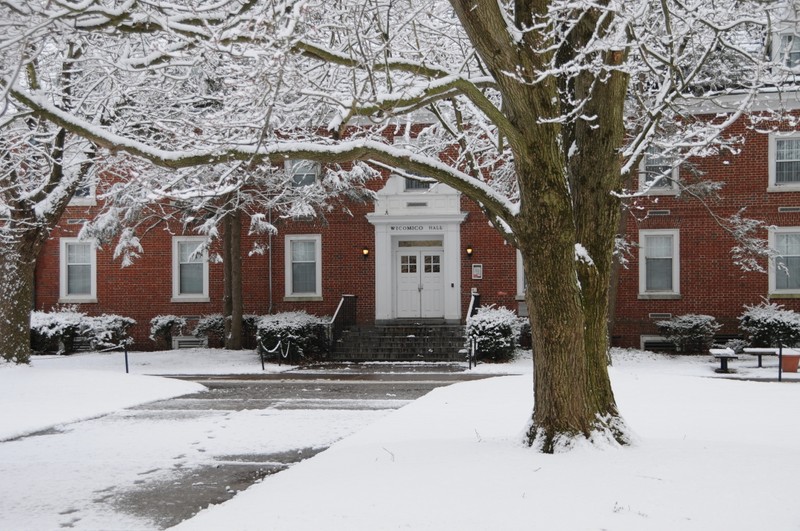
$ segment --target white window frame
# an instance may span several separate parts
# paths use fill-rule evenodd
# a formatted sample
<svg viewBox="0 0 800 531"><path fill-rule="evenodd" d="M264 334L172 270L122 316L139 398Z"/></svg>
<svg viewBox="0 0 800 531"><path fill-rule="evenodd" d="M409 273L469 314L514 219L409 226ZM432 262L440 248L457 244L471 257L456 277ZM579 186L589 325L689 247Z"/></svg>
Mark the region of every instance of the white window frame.
<svg viewBox="0 0 800 531"><path fill-rule="evenodd" d="M525 273L521 253L517 248L516 253L516 300L520 301L520 300L524 301L526 292L525 285Z"/></svg>
<svg viewBox="0 0 800 531"><path fill-rule="evenodd" d="M800 67L800 35L790 32L779 34L778 44L775 55L773 59L788 68L793 69ZM791 61L794 54L795 60Z"/></svg>
<svg viewBox="0 0 800 531"><path fill-rule="evenodd" d="M92 239L66 238L60 238L60 274L59 283L60 285L59 302L86 303L92 303L97 302L97 272L96 251L97 247L96 240ZM68 246L74 244L86 244L91 246L90 255L90 293L86 294L70 294L67 292L68 286Z"/></svg>
<svg viewBox="0 0 800 531"><path fill-rule="evenodd" d="M400 170L403 172L399 174L403 179L403 192L408 193L426 193L432 188L436 181L423 175L408 171ZM417 139L404 136L397 136L393 138L393 146L400 147L412 152L417 143ZM411 176L416 176L426 180L415 179Z"/></svg>
<svg viewBox="0 0 800 531"><path fill-rule="evenodd" d="M639 231L639 299L673 299L680 298L680 231L677 229L645 229ZM645 249L646 251L646 238L650 236L664 236L667 235L672 236L672 290L654 291L656 290L647 291L645 287L647 277Z"/></svg>
<svg viewBox="0 0 800 531"><path fill-rule="evenodd" d="M769 133L768 150L768 162L769 166L768 171L769 176L768 191L773 192L783 192L800 191L800 180L796 183L780 184L776 183L777 175L777 144L778 140L800 140L800 132L790 132L780 133Z"/></svg>
<svg viewBox="0 0 800 531"><path fill-rule="evenodd" d="M73 195L69 203L69 206L96 206L96 185L94 179L92 179L88 186L89 190L89 194L86 196L81 196Z"/></svg>
<svg viewBox="0 0 800 531"><path fill-rule="evenodd" d="M322 239L320 234L300 234L298 235L285 235L285 242L284 252L285 262L285 299L299 301L322 300ZM292 242L297 241L313 241L315 244L315 259L316 281L315 291L311 292L293 293L293 286L292 261Z"/></svg>
<svg viewBox="0 0 800 531"><path fill-rule="evenodd" d="M293 186L299 188L305 186L311 186L313 183L308 183L304 184L296 180L297 173L295 171L295 166L301 164L311 164L313 168L313 172L302 172L302 175L309 175L313 173L314 177L314 183L318 182L321 174L321 164L318 162L305 159L290 159L285 161L285 170L290 177Z"/></svg>
<svg viewBox="0 0 800 531"><path fill-rule="evenodd" d="M647 180L648 179L647 166L648 157L652 157L652 153L654 146L651 146L641 158L639 166L639 171L638 188L641 193L645 195L677 195L679 191L678 183L679 177L679 165L673 166L671 173L667 178L671 179L667 182L668 186L660 186L647 188L648 185Z"/></svg>
<svg viewBox="0 0 800 531"><path fill-rule="evenodd" d="M777 284L776 271L777 264L775 256L769 259L768 282L768 287L770 296L793 295L800 295L800 289L778 289L776 285ZM768 243L770 249L777 250L777 234L800 233L800 227L770 227L768 234Z"/></svg>
<svg viewBox="0 0 800 531"><path fill-rule="evenodd" d="M207 238L203 236L173 236L172 241L172 283L173 287L172 302L210 302L209 289L209 266L208 253L207 249L203 249L203 290L201 294L182 294L180 291L180 262L179 243L192 242L203 243L207 241Z"/></svg>

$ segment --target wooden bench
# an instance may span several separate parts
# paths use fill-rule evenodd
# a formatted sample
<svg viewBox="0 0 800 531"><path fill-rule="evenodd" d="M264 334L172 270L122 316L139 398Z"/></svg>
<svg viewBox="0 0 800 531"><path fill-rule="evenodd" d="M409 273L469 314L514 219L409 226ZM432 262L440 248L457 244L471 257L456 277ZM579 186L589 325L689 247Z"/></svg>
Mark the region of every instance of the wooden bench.
<svg viewBox="0 0 800 531"><path fill-rule="evenodd" d="M713 348L709 351L712 356L720 361L720 368L715 371L721 373L727 373L736 372L728 368L728 361L734 359L738 359L738 357L732 349L728 348Z"/></svg>

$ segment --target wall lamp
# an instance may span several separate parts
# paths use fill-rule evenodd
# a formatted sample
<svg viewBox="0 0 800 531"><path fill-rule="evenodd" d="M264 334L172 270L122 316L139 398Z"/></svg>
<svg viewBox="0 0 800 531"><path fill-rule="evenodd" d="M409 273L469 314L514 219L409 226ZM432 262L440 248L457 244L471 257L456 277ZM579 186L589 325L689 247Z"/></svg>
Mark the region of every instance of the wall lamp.
<svg viewBox="0 0 800 531"><path fill-rule="evenodd" d="M366 260L368 257L370 253L370 252L369 248L365 247L361 250L363 257Z"/></svg>
<svg viewBox="0 0 800 531"><path fill-rule="evenodd" d="M472 245L468 245L465 250L466 254L468 258L472 258L474 250Z"/></svg>

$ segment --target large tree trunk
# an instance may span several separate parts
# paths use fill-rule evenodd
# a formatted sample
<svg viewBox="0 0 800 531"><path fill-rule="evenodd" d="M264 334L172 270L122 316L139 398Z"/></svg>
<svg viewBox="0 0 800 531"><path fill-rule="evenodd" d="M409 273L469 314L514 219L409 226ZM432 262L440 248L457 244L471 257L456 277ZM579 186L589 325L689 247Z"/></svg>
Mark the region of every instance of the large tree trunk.
<svg viewBox="0 0 800 531"><path fill-rule="evenodd" d="M52 166L45 185L38 194L31 196L13 196L14 187L8 187L4 190L11 215L4 222L0 236L0 353L3 359L14 363L27 364L30 360L31 349L30 318L34 300L34 278L36 259L52 229L61 217L81 179L74 179L64 192L57 189L64 175L61 164L67 131L60 129L54 138L51 155ZM7 173L7 183L16 184L17 175L13 169ZM86 175L92 164L88 162L81 167L81 176ZM43 212L37 213L36 201L49 207Z"/></svg>
<svg viewBox="0 0 800 531"><path fill-rule="evenodd" d="M231 271L232 265L231 260L232 244L231 231L232 220L230 215L226 215L223 219L222 257L223 275L223 305L222 312L224 327L224 335L223 342L226 349L231 335L232 295L232 276Z"/></svg>
<svg viewBox="0 0 800 531"><path fill-rule="evenodd" d="M34 276L36 260L49 231L44 227L34 227L23 231L18 229L15 235L4 240L0 257L0 269L2 276L0 283L0 353L5 360L13 363L26 364L30 362L31 348L30 320L34 296Z"/></svg>
<svg viewBox="0 0 800 531"><path fill-rule="evenodd" d="M225 326L225 349L238 350L242 349L242 321L243 317L241 239L241 216L237 210L226 215L224 219L223 242L223 264L224 280L223 315Z"/></svg>
<svg viewBox="0 0 800 531"><path fill-rule="evenodd" d="M532 30L535 20L546 20L550 2L521 0L515 3L515 22L522 39L512 39L499 3L488 0L450 0L477 51L492 74L503 97L503 113L510 125L509 144L513 152L520 193L520 211L516 219L508 220L521 253L526 275L526 301L529 307L534 349L534 409L528 434L529 444L546 453L570 447L577 438L612 440L626 444L625 427L618 414L607 369L608 336L607 332L608 300L614 236L619 220L619 205L612 192L619 189L619 148L622 144L622 112L627 78L606 72L585 73L571 81L540 74L552 70L554 64L571 64L584 41L603 31L597 24L609 14L601 10L574 11L576 25L566 37L567 43L551 41L547 28ZM575 103L585 102L574 125L563 116L573 111ZM586 253L592 260L575 260ZM604 60L619 60L613 54Z"/></svg>
<svg viewBox="0 0 800 531"><path fill-rule="evenodd" d="M242 281L241 231L241 216L238 210L232 214L231 233L231 253L230 257L231 263L231 322L230 339L226 347L227 349L238 350L242 349L243 302L242 294L243 290Z"/></svg>
<svg viewBox="0 0 800 531"><path fill-rule="evenodd" d="M28 250L21 246L17 246L13 252L6 247L0 255L0 269L3 273L0 285L0 327L0 348L2 352L2 358L13 363L27 364L30 360L31 349L30 342L30 320L33 303L34 274L36 254L30 255Z"/></svg>

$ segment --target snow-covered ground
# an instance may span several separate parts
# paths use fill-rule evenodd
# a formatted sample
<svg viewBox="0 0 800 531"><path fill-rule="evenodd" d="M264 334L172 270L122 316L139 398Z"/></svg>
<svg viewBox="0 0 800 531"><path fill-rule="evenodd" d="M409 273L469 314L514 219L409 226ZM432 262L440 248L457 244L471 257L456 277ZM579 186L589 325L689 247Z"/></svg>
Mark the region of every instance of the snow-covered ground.
<svg viewBox="0 0 800 531"><path fill-rule="evenodd" d="M480 365L477 371L525 373L443 387L395 412L377 417L372 423L318 455L265 480L220 506L212 507L180 525L178 529L372 530L513 529L584 530L800 530L800 509L797 504L800 481L800 423L797 416L800 394L797 374L784 374L785 383L758 381L777 377L776 359L765 358L766 369L755 369L755 358L744 357L732 362L739 380L726 379L713 372L719 364L709 357L672 357L625 351L616 353L611 373L621 411L638 438L633 448L580 448L561 455L539 455L520 444L532 404L529 358L507 365ZM32 368L0 367L0 424L6 434L21 433L122 407L126 404L113 402L129 385L127 404L191 391L195 384L124 374L118 365L94 353L64 358L36 358ZM212 351L199 350L188 360L185 352L134 354L144 365L131 364L133 373L237 372L259 372L245 353L239 363ZM26 497L34 497L55 479L46 475L25 481ZM49 417L36 413L38 424L25 418L30 397L41 411L49 399L53 408ZM315 423L342 422L334 416L315 419ZM11 484L23 478L3 477L3 483ZM14 503L0 497L0 515L5 504ZM247 434L247 421L236 428ZM94 411L82 404L100 404ZM224 358L226 368L216 366Z"/></svg>

